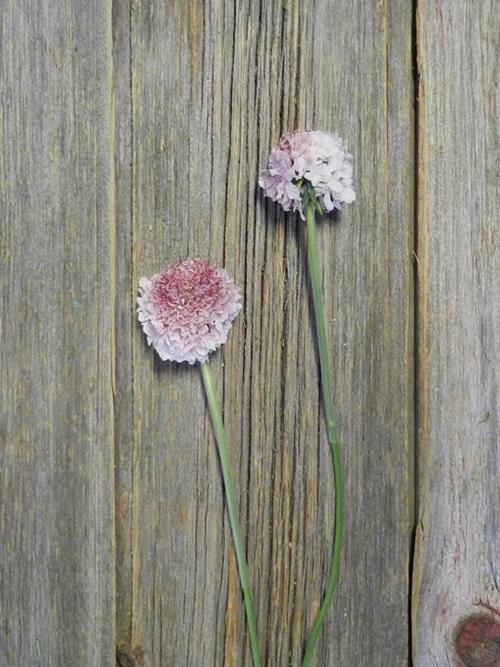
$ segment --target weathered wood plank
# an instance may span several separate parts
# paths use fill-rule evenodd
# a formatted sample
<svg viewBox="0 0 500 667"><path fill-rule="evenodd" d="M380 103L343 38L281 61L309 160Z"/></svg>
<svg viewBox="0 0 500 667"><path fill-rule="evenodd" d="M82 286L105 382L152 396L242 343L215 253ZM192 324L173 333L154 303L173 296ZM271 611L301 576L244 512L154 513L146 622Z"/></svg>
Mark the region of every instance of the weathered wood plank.
<svg viewBox="0 0 500 667"><path fill-rule="evenodd" d="M408 664L408 569L412 503L412 160L411 3L340 0L334 3L224 1L160 2L122 4L116 14L115 67L117 72L118 150L121 261L119 275L120 323L133 311L138 281L174 259L201 254L226 267L244 289L245 308L224 350L213 359L232 449L266 665L299 664L304 639L320 602L329 559L333 512L333 489L329 452L318 402L318 378L308 306L303 227L264 203L256 187L257 175L280 132L300 126L340 130L355 156L358 202L343 213L340 224L325 221L320 230L339 424L347 468L347 536L341 587L319 647L317 664L392 666ZM121 369L118 376L118 461L119 616L117 624L124 663L133 652L152 665L249 665L250 655L244 640L244 616L211 428L197 370L160 363L148 348L138 326L131 333L126 323L117 343ZM131 64L132 100L127 100L125 61ZM127 146L126 127L131 118L132 144Z"/></svg>
<svg viewBox="0 0 500 667"><path fill-rule="evenodd" d="M130 293L132 258L132 240L131 221L132 127L130 47L130 28L131 10L129 1L113 2L113 55L115 130L115 184L117 232L116 243L117 257L116 274L115 324L117 333L116 348L115 452L116 602L117 657L123 661L132 652L128 641L123 643L123 638L130 634L131 620L132 571L131 524L132 511L131 492L134 440L132 335L135 327L135 309Z"/></svg>
<svg viewBox="0 0 500 667"><path fill-rule="evenodd" d="M414 607L414 664L418 667L461 665L454 648L457 625L469 615L481 612L494 616L500 612L498 558L500 551L500 526L498 521L500 464L498 443L500 343L499 331L500 267L498 247L498 205L499 201L498 144L495 136L498 64L495 51L498 34L498 4L490 0L475 3L464 0L433 2L422 0L418 2L419 118L419 229L418 233L419 409L419 523L415 566ZM465 665L499 664L498 644L495 661L465 659Z"/></svg>
<svg viewBox="0 0 500 667"><path fill-rule="evenodd" d="M2 263L0 329L1 406L0 493L0 665L7 667L46 666L93 666L114 664L113 444L112 380L113 226L111 83L111 21L110 2L5 0L0 11L0 98L1 102L0 215Z"/></svg>

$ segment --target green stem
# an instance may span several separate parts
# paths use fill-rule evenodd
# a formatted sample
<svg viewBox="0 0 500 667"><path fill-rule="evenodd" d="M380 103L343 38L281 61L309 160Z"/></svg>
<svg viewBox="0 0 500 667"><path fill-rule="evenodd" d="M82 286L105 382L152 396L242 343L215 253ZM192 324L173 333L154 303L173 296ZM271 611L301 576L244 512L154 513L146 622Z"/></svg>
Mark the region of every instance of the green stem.
<svg viewBox="0 0 500 667"><path fill-rule="evenodd" d="M321 277L319 268L315 219L315 200L308 198L305 204L305 211L307 226L309 267L318 340L322 394L326 419L328 440L331 447L335 487L335 520L331 569L325 596L323 602L307 643L303 661L303 667L311 665L313 655L318 638L332 601L339 575L343 528L343 477L339 441L336 433L333 408L333 397L322 294L321 289Z"/></svg>
<svg viewBox="0 0 500 667"><path fill-rule="evenodd" d="M258 643L256 621L249 580L248 569L240 524L238 518L237 504L232 477L230 461L227 445L227 440L220 410L218 406L212 373L208 362L201 364L201 368L207 399L217 443L225 490L226 500L233 537L247 618L247 623L254 667L261 667L262 663Z"/></svg>

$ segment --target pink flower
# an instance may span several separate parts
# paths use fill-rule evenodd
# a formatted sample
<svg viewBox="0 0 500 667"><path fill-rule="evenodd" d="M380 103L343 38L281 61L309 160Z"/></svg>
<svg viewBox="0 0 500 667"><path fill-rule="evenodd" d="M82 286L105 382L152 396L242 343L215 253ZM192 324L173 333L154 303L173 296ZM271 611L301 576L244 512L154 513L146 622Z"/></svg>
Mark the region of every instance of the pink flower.
<svg viewBox="0 0 500 667"><path fill-rule="evenodd" d="M298 211L303 219L302 190L306 181L312 185L323 208L327 211L331 211L335 208L340 209L342 203L352 203L356 197L352 185L352 158L338 135L317 131L298 131L283 135L277 147L273 148L270 155L267 168L263 171L258 183L264 190L266 196L279 203L285 211Z"/></svg>
<svg viewBox="0 0 500 667"><path fill-rule="evenodd" d="M187 363L205 362L209 354L225 343L234 319L242 308L240 292L226 272L208 264L204 259L189 259L168 266L162 273L155 275L150 279L142 277L139 284L138 317L147 337L148 343L154 347L161 359Z"/></svg>

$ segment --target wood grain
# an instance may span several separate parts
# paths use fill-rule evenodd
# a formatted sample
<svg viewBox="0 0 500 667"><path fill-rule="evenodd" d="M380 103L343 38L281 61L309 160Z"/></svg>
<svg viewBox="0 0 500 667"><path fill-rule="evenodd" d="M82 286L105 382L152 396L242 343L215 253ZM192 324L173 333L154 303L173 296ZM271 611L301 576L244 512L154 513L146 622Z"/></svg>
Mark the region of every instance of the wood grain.
<svg viewBox="0 0 500 667"><path fill-rule="evenodd" d="M4 667L113 665L114 661L114 595L112 329L114 230L112 174L111 59L111 25L110 2L32 2L5 0L0 7L0 97L2 108L0 128L0 219L2 269L0 328L1 333L0 486L0 664Z"/></svg>
<svg viewBox="0 0 500 667"><path fill-rule="evenodd" d="M197 370L161 363L147 347L138 325L131 326L138 281L176 259L200 255L226 267L243 289L245 306L225 348L212 359L230 441L266 665L299 665L305 637L320 603L330 556L334 500L330 459L319 401L315 347L308 300L303 225L263 201L255 182L270 149L282 132L299 126L340 131L354 154L358 200L335 221L321 223L320 234L339 429L347 471L347 535L341 586L319 646L317 665L408 665L408 578L413 506L413 341L412 337L413 129L411 58L411 7L398 2L252 2L248 1L134 2L117 4L114 15L118 239L117 322L117 624L120 664L175 665L250 665L242 605L214 441Z"/></svg>
<svg viewBox="0 0 500 667"><path fill-rule="evenodd" d="M500 526L498 521L500 464L498 442L500 343L499 331L500 265L498 247L498 136L496 132L498 89L498 5L489 0L475 4L464 0L436 2L423 0L418 3L419 125L418 321L419 325L419 527L417 537L413 607L414 629L414 661L415 667L499 664L498 645L495 663L477 659L463 664L457 656L454 643L458 623L470 615L482 612L494 616L500 612L499 574Z"/></svg>

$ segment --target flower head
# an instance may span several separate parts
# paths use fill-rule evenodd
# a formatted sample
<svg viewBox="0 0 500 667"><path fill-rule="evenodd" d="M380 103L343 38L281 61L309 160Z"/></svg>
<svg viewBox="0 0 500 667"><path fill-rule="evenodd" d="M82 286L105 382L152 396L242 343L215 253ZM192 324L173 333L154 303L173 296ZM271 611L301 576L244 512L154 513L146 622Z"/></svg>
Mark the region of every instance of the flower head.
<svg viewBox="0 0 500 667"><path fill-rule="evenodd" d="M258 183L264 190L266 196L279 203L285 211L299 211L303 219L303 191L308 185L313 188L316 197L323 209L329 212L336 208L340 209L342 203L352 203L356 197L352 185L352 158L338 135L317 131L296 131L283 136L277 147L273 148L269 157L267 168L263 171Z"/></svg>
<svg viewBox="0 0 500 667"><path fill-rule="evenodd" d="M150 279L142 277L139 284L138 316L148 340L148 344L152 344L162 360L168 360L193 364L197 361L205 363L210 352L214 351L226 341L232 322L241 309L241 295L238 289L225 271L212 266L204 259L189 259L168 266L162 273L155 275Z"/></svg>

